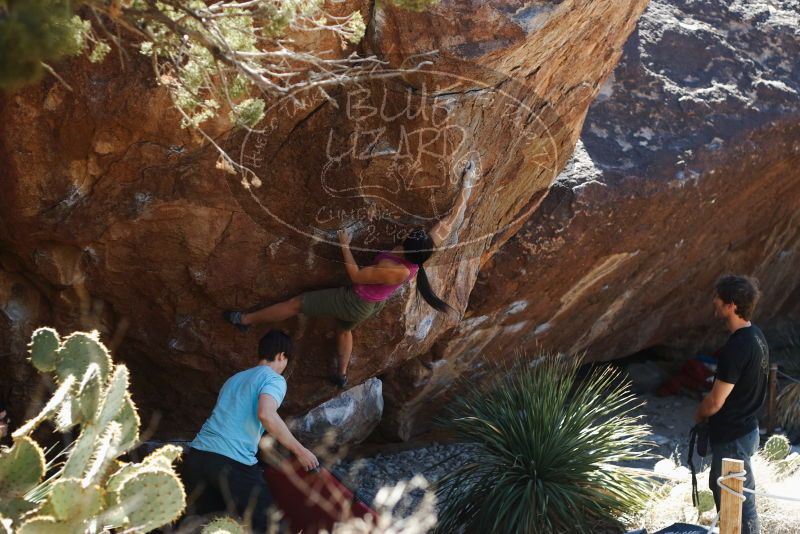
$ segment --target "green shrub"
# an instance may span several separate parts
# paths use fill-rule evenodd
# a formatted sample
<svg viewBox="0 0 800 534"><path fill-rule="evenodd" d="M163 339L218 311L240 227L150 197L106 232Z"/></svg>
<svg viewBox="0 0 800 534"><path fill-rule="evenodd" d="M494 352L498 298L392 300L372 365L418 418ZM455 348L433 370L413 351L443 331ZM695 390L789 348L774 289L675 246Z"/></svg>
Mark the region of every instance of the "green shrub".
<svg viewBox="0 0 800 534"><path fill-rule="evenodd" d="M0 1L0 89L15 89L40 79L44 71L43 62L57 61L63 58L80 53L83 47L84 22L74 14L75 2L67 0L10 0L6 2Z"/></svg>
<svg viewBox="0 0 800 534"><path fill-rule="evenodd" d="M546 356L531 365L531 361L521 361L502 378L483 390L471 385L467 394L456 400L443 424L455 432L458 439L476 447L475 461L460 468L439 482L437 492L441 505L438 531L445 532L579 532L597 532L599 528L618 524L619 518L640 508L648 496L649 477L640 471L613 464L649 457L642 449L650 429L630 413L637 406L627 384L622 383L619 372L609 369L592 372L584 381L577 378L578 360Z"/></svg>

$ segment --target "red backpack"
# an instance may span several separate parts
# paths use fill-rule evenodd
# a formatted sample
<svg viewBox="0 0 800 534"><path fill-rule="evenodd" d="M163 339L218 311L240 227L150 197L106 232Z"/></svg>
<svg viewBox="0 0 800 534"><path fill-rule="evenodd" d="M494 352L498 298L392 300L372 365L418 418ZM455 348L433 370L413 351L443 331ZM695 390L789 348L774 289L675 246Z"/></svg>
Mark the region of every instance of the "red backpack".
<svg viewBox="0 0 800 534"><path fill-rule="evenodd" d="M306 471L295 458L291 458L283 461L279 466L268 465L264 471L265 478L269 486L273 501L283 513L292 532L315 533L323 529L331 531L335 523L345 521L354 517L367 519L371 516L373 525L377 523L377 514L352 491L328 470L322 467L313 472Z"/></svg>

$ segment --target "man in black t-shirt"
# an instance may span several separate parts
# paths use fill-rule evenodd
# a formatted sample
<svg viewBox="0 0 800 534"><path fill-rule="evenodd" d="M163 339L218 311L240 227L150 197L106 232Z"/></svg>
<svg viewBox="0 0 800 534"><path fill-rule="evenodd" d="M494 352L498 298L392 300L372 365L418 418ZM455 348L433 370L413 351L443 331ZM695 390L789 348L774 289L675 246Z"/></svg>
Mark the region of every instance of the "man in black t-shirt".
<svg viewBox="0 0 800 534"><path fill-rule="evenodd" d="M718 366L712 390L699 405L695 417L697 422L709 419L712 458L709 485L714 495L717 511L720 506L720 490L717 480L721 473L722 458L743 459L746 472L745 488L756 489L750 458L758 450L759 440L758 414L766 396L769 359L767 343L761 330L750 322L756 304L760 296L755 279L740 276L726 275L717 280L713 302L716 316L724 321L726 327L731 334L727 342L718 352ZM760 531L754 495L748 493L742 512L742 534L754 534Z"/></svg>

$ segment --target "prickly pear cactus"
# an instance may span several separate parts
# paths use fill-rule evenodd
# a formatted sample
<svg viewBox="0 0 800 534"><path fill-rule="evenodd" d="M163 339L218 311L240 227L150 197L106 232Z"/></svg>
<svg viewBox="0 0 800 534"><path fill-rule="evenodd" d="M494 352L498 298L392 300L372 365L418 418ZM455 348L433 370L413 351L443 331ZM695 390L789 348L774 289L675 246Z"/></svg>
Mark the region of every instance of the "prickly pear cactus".
<svg viewBox="0 0 800 534"><path fill-rule="evenodd" d="M30 502L24 498L25 494L37 486L41 481L45 472L45 461L43 452L36 442L27 437L15 440L13 447L0 452L0 516L12 519L35 508L35 504Z"/></svg>
<svg viewBox="0 0 800 534"><path fill-rule="evenodd" d="M51 372L55 370L56 358L56 353L59 347L60 343L59 337L56 331L50 328L40 328L33 334L30 346L31 362L40 372Z"/></svg>
<svg viewBox="0 0 800 534"><path fill-rule="evenodd" d="M74 520L79 523L90 519L98 514L102 508L103 502L102 489L98 485L83 486L81 479L60 479L54 483L43 511L48 512L58 521L67 522Z"/></svg>
<svg viewBox="0 0 800 534"><path fill-rule="evenodd" d="M800 470L800 454L793 452L783 459L777 462L775 466L776 479L780 481L792 476Z"/></svg>
<svg viewBox="0 0 800 534"><path fill-rule="evenodd" d="M183 451L180 447L173 445L164 445L153 451L143 460L143 464L155 468L168 468L172 466L172 464L182 456Z"/></svg>
<svg viewBox="0 0 800 534"><path fill-rule="evenodd" d="M152 452L140 464L127 464L118 469L108 480L106 488L106 505L110 511L109 518L113 524L139 531L147 531L175 520L180 516L185 506L185 494L182 485L173 468L173 463L183 453L179 446L166 445Z"/></svg>
<svg viewBox="0 0 800 534"><path fill-rule="evenodd" d="M781 435L773 435L768 439L763 448L764 455L770 462L777 462L785 459L791 451L791 446L787 438Z"/></svg>
<svg viewBox="0 0 800 534"><path fill-rule="evenodd" d="M36 486L41 480L44 474L45 466L44 454L39 446L31 438L23 437L15 441L13 447L0 453L0 498L19 497Z"/></svg>
<svg viewBox="0 0 800 534"><path fill-rule="evenodd" d="M119 490L112 497L114 504L120 508L125 517L120 526L129 529L146 532L173 521L179 517L185 506L185 494L181 483L174 471L160 468L143 467L132 471L121 484Z"/></svg>
<svg viewBox="0 0 800 534"><path fill-rule="evenodd" d="M63 380L68 376L82 377L91 363L98 364L101 379L106 380L113 364L106 348L98 339L97 331L90 333L76 332L67 337L57 351L55 369L58 379Z"/></svg>
<svg viewBox="0 0 800 534"><path fill-rule="evenodd" d="M710 490L703 490L698 493L699 500L697 508L700 513L708 512L715 509L715 503L714 499L713 494Z"/></svg>
<svg viewBox="0 0 800 534"><path fill-rule="evenodd" d="M77 527L78 529L81 526L60 522L56 518L49 516L36 516L24 520L16 530L16 534L73 534L80 531L73 530Z"/></svg>
<svg viewBox="0 0 800 534"><path fill-rule="evenodd" d="M26 436L32 432L42 421L49 419L54 419L54 414L62 412L64 402L71 402L70 392L74 383L74 377L70 377L62 382L51 398L39 414L25 423L25 424L14 432L13 437L16 438Z"/></svg>
<svg viewBox="0 0 800 534"><path fill-rule="evenodd" d="M245 534L245 530L243 526L238 523L230 517L222 517L215 519L209 523L202 529L201 534Z"/></svg>
<svg viewBox="0 0 800 534"><path fill-rule="evenodd" d="M95 333L74 333L62 341L54 330L44 327L33 334L30 349L30 361L40 372L54 372L58 387L41 412L13 433L14 447L0 451L0 534L6 530L23 534L52 534L102 531L107 528L140 532L150 531L178 519L185 507L185 493L172 465L183 453L179 447L167 446L154 451L140 463L122 463L116 459L138 443L140 422L135 405L129 394L129 374L126 366L113 364L107 350ZM30 435L44 420L50 420L61 430L79 427L76 439L70 446L62 467L53 477L45 481L45 455Z"/></svg>

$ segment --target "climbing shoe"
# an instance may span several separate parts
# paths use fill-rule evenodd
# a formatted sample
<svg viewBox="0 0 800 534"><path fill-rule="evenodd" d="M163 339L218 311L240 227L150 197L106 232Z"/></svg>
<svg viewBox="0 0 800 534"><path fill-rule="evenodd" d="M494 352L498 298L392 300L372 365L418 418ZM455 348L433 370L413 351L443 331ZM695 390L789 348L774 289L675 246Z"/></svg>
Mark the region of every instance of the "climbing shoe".
<svg viewBox="0 0 800 534"><path fill-rule="evenodd" d="M340 375L336 374L331 376L330 379L331 382L340 389L344 390L347 384L347 379L346 375Z"/></svg>
<svg viewBox="0 0 800 534"><path fill-rule="evenodd" d="M226 311L222 313L225 320L238 328L242 332L247 332L249 329L249 325L245 325L241 323L242 316L242 312L238 311Z"/></svg>

